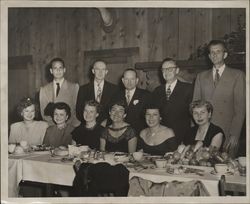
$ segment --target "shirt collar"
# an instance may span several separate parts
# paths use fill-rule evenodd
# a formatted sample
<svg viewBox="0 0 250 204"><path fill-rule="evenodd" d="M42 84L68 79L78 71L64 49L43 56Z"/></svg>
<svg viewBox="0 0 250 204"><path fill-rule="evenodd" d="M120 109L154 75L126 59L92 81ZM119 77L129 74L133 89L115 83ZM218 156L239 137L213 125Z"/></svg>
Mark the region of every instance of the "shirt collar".
<svg viewBox="0 0 250 204"><path fill-rule="evenodd" d="M63 78L58 81L53 80L53 84L55 87L58 82L60 86L60 88L61 88L64 81L64 78Z"/></svg>
<svg viewBox="0 0 250 204"><path fill-rule="evenodd" d="M170 84L171 83L166 83L166 90L169 86L170 85L171 85L170 88L172 92L175 87L177 83L177 78L175 81Z"/></svg>
<svg viewBox="0 0 250 204"><path fill-rule="evenodd" d="M136 89L136 86L134 89L130 90L125 89L125 94L129 93L128 92L129 90L130 96L131 98L133 96Z"/></svg>
<svg viewBox="0 0 250 204"><path fill-rule="evenodd" d="M100 87L103 89L104 84L104 80L100 82ZM94 86L97 87L98 85L98 84L94 79Z"/></svg>
<svg viewBox="0 0 250 204"><path fill-rule="evenodd" d="M221 67L217 68L213 67L213 72L215 75L216 71L217 69L218 71L220 76L221 76L226 66L225 65L224 63Z"/></svg>

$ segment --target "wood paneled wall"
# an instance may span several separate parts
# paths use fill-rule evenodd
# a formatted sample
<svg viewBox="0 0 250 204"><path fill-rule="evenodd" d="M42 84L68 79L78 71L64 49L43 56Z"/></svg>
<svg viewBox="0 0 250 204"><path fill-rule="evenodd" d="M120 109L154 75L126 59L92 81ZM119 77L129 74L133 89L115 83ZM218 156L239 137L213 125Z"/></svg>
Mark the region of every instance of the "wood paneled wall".
<svg viewBox="0 0 250 204"><path fill-rule="evenodd" d="M97 9L93 8L9 8L8 38L9 42L9 46L8 51L10 56L32 55L35 80L35 89L38 90L40 86L47 83L45 76L45 67L53 57L58 56L64 58L67 66L67 72L66 77L70 80L77 82L81 84L85 83L83 75L84 51L118 48L135 47L139 47L140 51L139 56L139 62L154 61L159 61L168 56L174 57L179 60L185 60L196 50L198 46L210 41L211 39L223 37L227 33L237 30L237 19L239 15L243 16L243 22L245 18L245 9L215 8L199 8L195 9L189 8L153 8L149 9L145 8L112 8L116 13L117 23L113 32L109 33L105 33L101 26L101 19Z"/></svg>

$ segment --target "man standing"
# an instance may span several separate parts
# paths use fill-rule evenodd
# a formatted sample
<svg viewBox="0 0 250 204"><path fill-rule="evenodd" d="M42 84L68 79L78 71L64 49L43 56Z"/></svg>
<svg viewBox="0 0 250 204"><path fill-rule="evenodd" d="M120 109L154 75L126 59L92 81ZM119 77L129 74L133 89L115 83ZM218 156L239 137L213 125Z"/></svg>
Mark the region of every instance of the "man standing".
<svg viewBox="0 0 250 204"><path fill-rule="evenodd" d="M176 63L176 61L170 58L166 58L163 62L161 68L163 76L166 82L166 84L160 86L155 89L152 95L153 96L152 101L159 107L162 120L162 124L168 126L166 127L172 128L175 134L178 145L182 142L184 137L190 129L191 123L191 119L189 113L189 105L192 100L192 85L188 83L182 82L176 78L179 72L179 68Z"/></svg>
<svg viewBox="0 0 250 204"><path fill-rule="evenodd" d="M146 127L144 112L146 104L148 104L150 99L150 93L147 91L136 87L139 81L137 74L137 73L135 69L126 69L123 73L122 81L124 86L124 89L120 90L118 94L116 95L115 100L119 101L120 100L126 101L127 107L126 112L127 110L127 114L125 120L128 123L136 130L138 136L140 132L140 131Z"/></svg>
<svg viewBox="0 0 250 204"><path fill-rule="evenodd" d="M76 108L76 112L77 118L81 121L83 121L83 112L84 106L86 101L92 100L96 100L101 105L101 109L98 117L97 120L100 123L105 119L108 117L108 106L110 102L114 96L117 91L117 87L113 84L109 82L105 81L105 77L108 73L107 66L105 62L100 60L96 60L93 65L92 72L94 75L94 80L89 83L84 85L80 87L77 98Z"/></svg>
<svg viewBox="0 0 250 204"><path fill-rule="evenodd" d="M225 133L226 139L224 146L224 149L229 152L233 158L236 154L237 150L242 126L245 118L246 106L245 74L242 71L230 68L226 66L224 61L228 55L224 41L216 40L212 40L208 46L209 53L209 57L213 64L213 68L209 70L200 73L197 76L195 83L194 95L193 100L197 100L199 99L206 100L211 102L214 108L213 114L211 122L221 127Z"/></svg>
<svg viewBox="0 0 250 204"><path fill-rule="evenodd" d="M71 124L71 125L75 127L79 125L81 121L78 121L76 117L75 110L77 94L79 89L79 85L78 84L67 81L64 77L66 70L65 64L63 59L59 58L55 58L51 60L50 65L50 72L53 76L53 81L44 86L40 88L39 97L40 103L40 107L42 118L46 121L51 125L53 124L53 121L51 116L53 107L53 103L61 102L65 102L66 103L70 106L71 110L71 117L67 122Z"/></svg>

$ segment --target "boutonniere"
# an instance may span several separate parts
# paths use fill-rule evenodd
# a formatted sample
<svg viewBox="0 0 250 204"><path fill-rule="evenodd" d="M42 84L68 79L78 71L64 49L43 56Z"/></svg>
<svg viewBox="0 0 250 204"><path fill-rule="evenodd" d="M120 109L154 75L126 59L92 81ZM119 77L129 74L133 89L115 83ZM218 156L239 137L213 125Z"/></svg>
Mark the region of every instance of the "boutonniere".
<svg viewBox="0 0 250 204"><path fill-rule="evenodd" d="M139 100L134 100L133 103L133 105L135 105L139 103Z"/></svg>

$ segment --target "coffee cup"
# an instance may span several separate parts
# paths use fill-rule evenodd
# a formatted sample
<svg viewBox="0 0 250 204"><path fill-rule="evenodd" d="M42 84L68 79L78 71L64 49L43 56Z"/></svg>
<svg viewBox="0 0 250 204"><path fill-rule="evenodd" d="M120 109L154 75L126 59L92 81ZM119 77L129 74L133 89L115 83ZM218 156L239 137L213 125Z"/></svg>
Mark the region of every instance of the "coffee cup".
<svg viewBox="0 0 250 204"><path fill-rule="evenodd" d="M163 159L156 159L155 161L157 169L158 168L165 168L167 163L167 160Z"/></svg>
<svg viewBox="0 0 250 204"><path fill-rule="evenodd" d="M238 161L241 167L246 167L246 157L240 157L239 156Z"/></svg>
<svg viewBox="0 0 250 204"><path fill-rule="evenodd" d="M27 148L28 142L23 140L24 141L20 141L20 146L24 148L24 149Z"/></svg>
<svg viewBox="0 0 250 204"><path fill-rule="evenodd" d="M138 161L142 160L143 154L143 152L133 152L133 154L132 154L134 159L137 161Z"/></svg>
<svg viewBox="0 0 250 204"><path fill-rule="evenodd" d="M89 146L87 145L83 145L79 147L80 151L81 151L85 152L89 150Z"/></svg>
<svg viewBox="0 0 250 204"><path fill-rule="evenodd" d="M214 166L216 172L220 174L223 174L228 172L229 170L228 166L226 165L228 164L215 164L215 168Z"/></svg>
<svg viewBox="0 0 250 204"><path fill-rule="evenodd" d="M15 151L16 145L17 144L10 144L9 143L8 148L9 153L13 153Z"/></svg>

